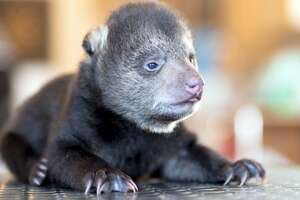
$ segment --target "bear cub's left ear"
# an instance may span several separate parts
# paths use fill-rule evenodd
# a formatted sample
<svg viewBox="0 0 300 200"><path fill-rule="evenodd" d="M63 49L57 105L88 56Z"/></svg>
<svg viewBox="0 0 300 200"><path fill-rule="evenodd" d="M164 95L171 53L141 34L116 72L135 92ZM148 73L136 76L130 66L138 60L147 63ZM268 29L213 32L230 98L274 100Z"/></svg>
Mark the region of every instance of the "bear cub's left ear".
<svg viewBox="0 0 300 200"><path fill-rule="evenodd" d="M83 41L82 46L87 54L92 57L95 53L96 52L104 48L105 44L106 45L108 33L109 31L107 26L105 25L98 27L95 29L94 29L87 33Z"/></svg>

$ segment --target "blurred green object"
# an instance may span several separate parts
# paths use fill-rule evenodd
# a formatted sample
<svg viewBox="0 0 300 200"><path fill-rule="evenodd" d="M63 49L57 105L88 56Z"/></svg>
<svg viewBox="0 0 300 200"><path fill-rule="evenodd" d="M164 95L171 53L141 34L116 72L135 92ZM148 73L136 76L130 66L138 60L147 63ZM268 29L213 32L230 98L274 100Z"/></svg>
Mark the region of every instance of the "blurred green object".
<svg viewBox="0 0 300 200"><path fill-rule="evenodd" d="M300 49L287 49L281 51L272 58L270 63L269 63L263 68L267 70L262 72L259 83L259 98L263 104L273 111L279 114L284 115L283 117L294 117L300 114Z"/></svg>

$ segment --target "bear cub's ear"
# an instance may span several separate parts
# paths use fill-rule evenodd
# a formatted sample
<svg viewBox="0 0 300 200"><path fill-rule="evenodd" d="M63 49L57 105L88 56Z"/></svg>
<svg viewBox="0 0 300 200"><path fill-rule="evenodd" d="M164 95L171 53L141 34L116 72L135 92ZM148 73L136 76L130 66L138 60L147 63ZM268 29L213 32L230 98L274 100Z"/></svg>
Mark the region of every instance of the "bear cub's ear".
<svg viewBox="0 0 300 200"><path fill-rule="evenodd" d="M83 41L82 45L85 51L89 56L93 56L95 53L96 52L104 48L105 44L106 45L108 33L109 31L107 26L105 24L104 26L96 27L98 28L94 29L87 33Z"/></svg>

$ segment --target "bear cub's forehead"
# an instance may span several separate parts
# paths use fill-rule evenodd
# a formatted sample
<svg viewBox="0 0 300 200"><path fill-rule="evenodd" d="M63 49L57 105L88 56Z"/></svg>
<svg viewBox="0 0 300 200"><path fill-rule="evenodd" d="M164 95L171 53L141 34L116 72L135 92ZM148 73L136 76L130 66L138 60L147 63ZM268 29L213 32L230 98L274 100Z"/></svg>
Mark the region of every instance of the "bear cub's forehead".
<svg viewBox="0 0 300 200"><path fill-rule="evenodd" d="M126 33L131 34L138 33L138 31L142 30L141 34L154 34L158 32L173 39L176 35L174 34L180 34L184 32L184 29L182 19L175 13L168 8L163 5L157 3L150 2L146 3L131 3L122 7L111 14L107 22L109 29L113 32L122 33L126 35Z"/></svg>

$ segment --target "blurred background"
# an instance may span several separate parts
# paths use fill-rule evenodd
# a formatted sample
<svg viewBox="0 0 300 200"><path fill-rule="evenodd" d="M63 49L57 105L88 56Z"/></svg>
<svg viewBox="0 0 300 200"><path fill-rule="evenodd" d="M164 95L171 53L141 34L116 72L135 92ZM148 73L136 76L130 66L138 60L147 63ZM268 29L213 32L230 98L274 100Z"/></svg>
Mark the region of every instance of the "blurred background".
<svg viewBox="0 0 300 200"><path fill-rule="evenodd" d="M255 158L268 164L295 164L300 163L300 9L300 0L164 0L168 5L176 9L187 19L194 34L195 44L198 55L199 68L206 81L206 88L200 111L185 123L199 135L199 140L233 159L244 157ZM85 56L81 46L84 35L91 29L103 23L112 10L129 1L125 0L23 0L0 0L0 126L4 125L10 111L14 109L35 92L46 82L58 75L75 71L79 63Z"/></svg>

